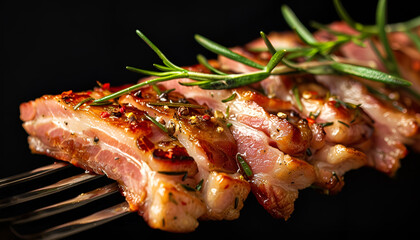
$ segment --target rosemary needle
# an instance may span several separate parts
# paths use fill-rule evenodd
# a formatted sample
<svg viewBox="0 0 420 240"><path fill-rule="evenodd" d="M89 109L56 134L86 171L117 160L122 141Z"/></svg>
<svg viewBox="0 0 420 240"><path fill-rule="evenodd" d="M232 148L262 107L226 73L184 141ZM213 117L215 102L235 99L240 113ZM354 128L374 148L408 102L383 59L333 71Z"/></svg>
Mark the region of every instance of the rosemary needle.
<svg viewBox="0 0 420 240"><path fill-rule="evenodd" d="M247 177L252 177L253 175L252 169L251 168L245 160L240 154L237 154L237 160L240 165L242 168L242 169Z"/></svg>
<svg viewBox="0 0 420 240"><path fill-rule="evenodd" d="M163 131L166 133L168 133L168 129L163 125L156 120L156 119L145 113L146 114L144 114L147 119L148 119Z"/></svg>
<svg viewBox="0 0 420 240"><path fill-rule="evenodd" d="M89 98L86 98L81 101L76 105L74 106L74 110L77 110L80 106L89 101L95 100L95 99L91 97L87 97Z"/></svg>
<svg viewBox="0 0 420 240"><path fill-rule="evenodd" d="M220 100L224 103L231 101L235 99L237 95L238 94L234 93L232 95L225 99Z"/></svg>

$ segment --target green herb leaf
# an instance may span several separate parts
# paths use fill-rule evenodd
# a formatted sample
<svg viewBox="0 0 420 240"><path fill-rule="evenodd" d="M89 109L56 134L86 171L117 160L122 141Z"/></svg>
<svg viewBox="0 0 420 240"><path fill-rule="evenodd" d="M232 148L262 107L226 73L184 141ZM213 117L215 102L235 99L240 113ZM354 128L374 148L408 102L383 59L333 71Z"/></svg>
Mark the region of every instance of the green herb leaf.
<svg viewBox="0 0 420 240"><path fill-rule="evenodd" d="M281 9L284 18L288 24L300 37L303 41L309 45L312 45L317 42L316 40L306 27L304 27L304 26L296 16L292 10L286 5L283 5Z"/></svg>
<svg viewBox="0 0 420 240"><path fill-rule="evenodd" d="M159 87L155 84L151 84L151 85L153 89L157 94L158 96L162 93Z"/></svg>
<svg viewBox="0 0 420 240"><path fill-rule="evenodd" d="M340 18L353 28L358 31L364 31L365 29L364 25L361 24L353 20L342 5L340 0L334 0L333 2L337 12Z"/></svg>
<svg viewBox="0 0 420 240"><path fill-rule="evenodd" d="M159 70L166 72L174 71L173 70L173 69L169 67L163 65L157 64L153 64L153 66Z"/></svg>
<svg viewBox="0 0 420 240"><path fill-rule="evenodd" d="M312 156L312 152L310 148L308 148L306 149L306 153L308 156Z"/></svg>
<svg viewBox="0 0 420 240"><path fill-rule="evenodd" d="M350 128L349 124L346 123L340 120L338 120L338 122L348 128Z"/></svg>
<svg viewBox="0 0 420 240"><path fill-rule="evenodd" d="M197 81L195 82L177 82L181 85L186 86L198 86L208 84L214 81Z"/></svg>
<svg viewBox="0 0 420 240"><path fill-rule="evenodd" d="M411 82L408 81L403 79L383 72L373 69L360 66L353 65L335 62L331 64L331 67L336 71L356 76L383 83L393 85L401 86L405 86L406 87L411 86Z"/></svg>
<svg viewBox="0 0 420 240"><path fill-rule="evenodd" d="M319 123L320 126L325 127L333 125L333 122L325 122L323 123Z"/></svg>
<svg viewBox="0 0 420 240"><path fill-rule="evenodd" d="M251 168L245 160L240 154L237 154L237 160L241 167L247 177L251 177L253 176L253 172L252 172Z"/></svg>
<svg viewBox="0 0 420 240"><path fill-rule="evenodd" d="M283 64L292 69L294 69L300 72L304 72L312 74L324 74L322 75L330 74L334 73L333 69L329 66L333 63L331 61L317 62L311 62L295 63L284 58L283 57L282 62Z"/></svg>
<svg viewBox="0 0 420 240"><path fill-rule="evenodd" d="M237 95L238 94L234 93L232 95L225 99L221 100L224 104L225 103L233 100L233 98L234 100Z"/></svg>
<svg viewBox="0 0 420 240"><path fill-rule="evenodd" d="M156 78L146 81L139 83L111 94L99 99L95 100L93 103L95 104L105 102L119 97L125 94L127 94L142 87L147 85L152 84L159 82L171 80L171 79L184 78L188 76L188 74L186 73L178 73L176 74L170 75L158 78Z"/></svg>
<svg viewBox="0 0 420 240"><path fill-rule="evenodd" d="M196 190L196 189L190 186L185 184L181 184L181 185L185 190L195 192Z"/></svg>
<svg viewBox="0 0 420 240"><path fill-rule="evenodd" d="M129 66L126 66L126 69L133 72L142 74L152 76L166 76L171 75L179 72L172 72L174 71L166 72L160 72L145 70Z"/></svg>
<svg viewBox="0 0 420 240"><path fill-rule="evenodd" d="M198 56L197 54L197 61L211 71L217 74L222 75L227 75L227 74L215 68L209 64L207 60L203 55L199 54Z"/></svg>
<svg viewBox="0 0 420 240"><path fill-rule="evenodd" d="M265 44L266 44L267 48L272 55L273 55L277 52L276 50L269 40L266 35L263 31L260 31L260 34L263 39Z"/></svg>
<svg viewBox="0 0 420 240"><path fill-rule="evenodd" d="M201 179L199 183L197 184L195 188L197 192L198 191L201 191L203 185L204 179Z"/></svg>
<svg viewBox="0 0 420 240"><path fill-rule="evenodd" d="M303 106L300 99L300 95L299 90L295 84L292 89L292 92L294 96L298 109L301 111L303 110Z"/></svg>
<svg viewBox="0 0 420 240"><path fill-rule="evenodd" d="M163 131L166 133L168 133L168 129L163 125L157 121L156 120L156 119L145 113L146 114L144 114L147 119L148 119Z"/></svg>
<svg viewBox="0 0 420 240"><path fill-rule="evenodd" d="M136 30L137 35L144 41L148 44L148 45L159 57L166 66L170 68L178 70L185 71L185 70L177 66L171 62L167 58L148 38L140 31L138 30Z"/></svg>
<svg viewBox="0 0 420 240"><path fill-rule="evenodd" d="M230 77L223 80L215 81L211 81L203 84L198 85L203 89L212 89L216 90L225 89L230 89L247 85L258 82L270 76L270 74L264 71L265 72L255 72L246 74L228 75L226 75Z"/></svg>
<svg viewBox="0 0 420 240"><path fill-rule="evenodd" d="M91 97L87 97L89 98L84 99L76 105L75 105L73 109L76 110L78 110L79 107L85 103L89 101L95 100L95 99Z"/></svg>
<svg viewBox="0 0 420 240"><path fill-rule="evenodd" d="M195 36L195 40L201 45L207 49L217 54L219 54L228 58L244 64L261 70L265 67L243 56L236 53L225 47L206 38L200 35L196 34Z"/></svg>
<svg viewBox="0 0 420 240"><path fill-rule="evenodd" d="M286 50L280 50L276 52L275 53L271 58L269 62L267 64L265 68L266 72L270 73L278 64L283 58L285 56L286 52Z"/></svg>

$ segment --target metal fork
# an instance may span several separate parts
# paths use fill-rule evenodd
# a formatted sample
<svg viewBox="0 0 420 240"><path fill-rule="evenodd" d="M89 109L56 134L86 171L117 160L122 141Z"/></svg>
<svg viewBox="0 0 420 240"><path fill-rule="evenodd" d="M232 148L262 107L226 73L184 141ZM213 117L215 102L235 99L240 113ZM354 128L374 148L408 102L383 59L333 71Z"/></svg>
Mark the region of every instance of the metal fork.
<svg viewBox="0 0 420 240"><path fill-rule="evenodd" d="M0 179L0 221L9 223L11 231L17 236L24 239L56 239L66 237L95 227L119 218L131 213L128 205L121 195L117 184L102 175L96 175L83 171L63 162L56 162L24 173ZM23 188L23 192L18 191ZM52 178L54 182L50 183Z"/></svg>

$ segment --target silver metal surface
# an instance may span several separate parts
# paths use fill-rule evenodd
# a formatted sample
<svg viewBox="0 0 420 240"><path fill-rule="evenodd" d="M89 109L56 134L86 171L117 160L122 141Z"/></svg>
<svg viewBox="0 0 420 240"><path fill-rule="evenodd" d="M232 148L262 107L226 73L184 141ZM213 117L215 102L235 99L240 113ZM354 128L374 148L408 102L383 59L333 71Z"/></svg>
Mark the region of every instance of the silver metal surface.
<svg viewBox="0 0 420 240"><path fill-rule="evenodd" d="M119 218L131 213L128 205L119 192L119 188L116 182L109 183L110 181L103 175L98 175L87 173L75 173L71 172L71 176L62 173L70 169L78 170L71 165L59 162L30 171L5 178L0 180L0 222L8 222L13 233L18 237L25 239L57 239L69 236L95 227ZM60 178L55 183L43 185L37 181L50 178L54 172ZM35 189L15 194L8 189L17 189L31 184L35 184ZM84 192L78 192L83 185L87 185L91 190ZM61 216L63 214L69 215L69 221L65 217L63 223ZM72 219L74 211L78 211L77 219ZM63 190L75 191L76 195L67 193ZM39 202L43 203L44 199L47 204L39 207ZM98 184L95 189L92 184ZM61 194L65 196L56 197ZM53 219L58 217L59 221ZM95 206L92 211L91 206ZM83 216L79 216L81 211ZM83 212L87 209L87 213Z"/></svg>

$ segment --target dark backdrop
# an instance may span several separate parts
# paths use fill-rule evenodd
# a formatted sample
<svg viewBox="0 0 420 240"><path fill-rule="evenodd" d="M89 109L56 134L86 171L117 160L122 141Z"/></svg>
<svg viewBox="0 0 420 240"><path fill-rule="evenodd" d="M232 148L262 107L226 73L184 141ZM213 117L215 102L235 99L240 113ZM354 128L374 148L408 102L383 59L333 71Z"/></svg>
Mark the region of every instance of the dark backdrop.
<svg viewBox="0 0 420 240"><path fill-rule="evenodd" d="M75 3L71 1L34 1L30 2L10 1L1 5L2 27L1 31L2 83L2 111L3 131L2 157L0 161L0 178L50 163L51 159L30 154L26 141L26 134L21 127L18 108L20 103L39 97L44 94L57 94L70 89L76 91L90 89L96 85L96 81L109 82L113 85L136 82L139 76L124 69L126 65L139 66L152 69L152 63L160 63L155 55L135 34L136 29L143 31L171 60L179 65L188 65L196 63L195 54L202 53L209 57L215 57L193 41L193 34L198 33L226 46L242 45L258 37L261 30L267 32L289 30L280 13L280 6L285 3L291 7L304 24L308 25L310 20L327 23L338 19L331 1L243 1L234 3L229 1L210 1L193 3L157 1L139 1L91 2ZM96 235L113 237L152 234L156 237L195 238L206 236L220 237L232 234L238 237L247 236L251 233L266 234L279 238L287 234L309 234L313 237L340 238L357 238L367 233L394 232L401 233L417 230L420 198L415 195L418 191L419 155L411 154L402 162L402 167L393 179L371 169L362 169L348 173L343 191L338 196L324 196L310 189L301 192L291 219L287 221L272 219L250 194L239 220L216 222L202 222L195 233L184 235L169 235L163 232L149 229L140 218L129 218L97 228L86 233L90 236ZM374 24L376 1L344 1L344 5L357 21ZM389 4L388 22L404 21L419 15L419 9L413 2L392 0Z"/></svg>

